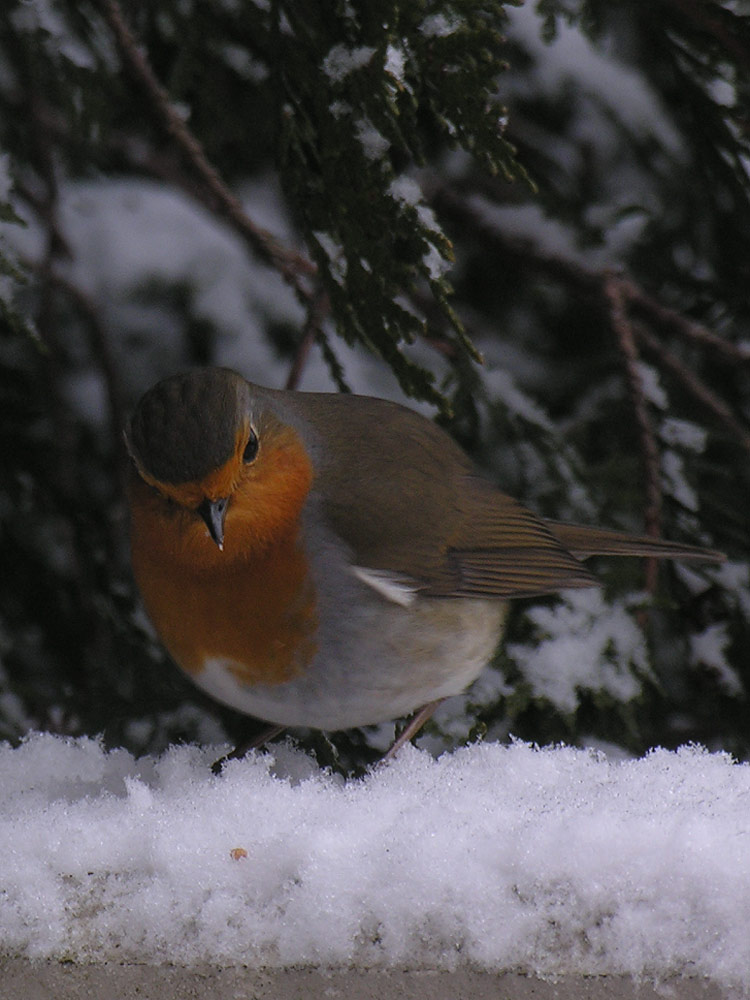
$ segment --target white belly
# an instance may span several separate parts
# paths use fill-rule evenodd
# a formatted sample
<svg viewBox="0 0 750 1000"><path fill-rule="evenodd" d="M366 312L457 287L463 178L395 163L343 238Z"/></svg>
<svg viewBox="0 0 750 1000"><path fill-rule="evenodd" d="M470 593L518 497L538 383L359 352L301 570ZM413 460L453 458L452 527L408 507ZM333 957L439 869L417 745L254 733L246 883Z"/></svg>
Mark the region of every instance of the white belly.
<svg viewBox="0 0 750 1000"><path fill-rule="evenodd" d="M248 685L241 682L226 660L208 660L203 671L193 679L211 696L240 711L279 725L311 727L331 731L387 721L409 714L430 701L460 693L472 683L490 659L498 643L505 614L505 603L475 599L419 598L406 609L368 591L365 605L358 585L356 607L340 606L338 621L329 623L321 632L319 650L305 673L280 685Z"/></svg>

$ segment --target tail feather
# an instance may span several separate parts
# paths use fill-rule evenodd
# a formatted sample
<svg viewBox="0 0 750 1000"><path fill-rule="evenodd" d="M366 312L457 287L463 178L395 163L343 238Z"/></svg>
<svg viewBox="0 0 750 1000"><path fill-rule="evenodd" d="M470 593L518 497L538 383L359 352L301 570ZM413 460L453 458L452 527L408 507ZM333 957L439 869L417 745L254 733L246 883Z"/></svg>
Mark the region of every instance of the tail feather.
<svg viewBox="0 0 750 1000"><path fill-rule="evenodd" d="M545 524L558 541L577 558L583 560L595 555L636 556L644 557L671 558L681 560L697 560L716 563L725 561L726 556L718 551L647 536L641 536L600 528L567 524L545 519Z"/></svg>

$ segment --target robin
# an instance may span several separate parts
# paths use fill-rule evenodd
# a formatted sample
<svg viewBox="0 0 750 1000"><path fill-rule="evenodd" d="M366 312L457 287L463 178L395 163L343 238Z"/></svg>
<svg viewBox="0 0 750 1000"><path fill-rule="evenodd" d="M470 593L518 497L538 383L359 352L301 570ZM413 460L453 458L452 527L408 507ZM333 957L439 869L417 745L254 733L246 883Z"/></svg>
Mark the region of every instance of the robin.
<svg viewBox="0 0 750 1000"><path fill-rule="evenodd" d="M357 395L305 393L261 388L228 369L206 368L167 378L150 389L138 403L126 433L131 462L130 491L132 564L147 611L168 652L201 689L233 708L273 724L273 733L294 725L332 731L392 720L421 709L390 753L416 732L441 700L464 690L487 664L499 642L509 598L535 596L598 583L581 561L592 555L632 555L720 561L721 554L678 543L541 519L485 480L454 441L430 420L396 403Z"/></svg>

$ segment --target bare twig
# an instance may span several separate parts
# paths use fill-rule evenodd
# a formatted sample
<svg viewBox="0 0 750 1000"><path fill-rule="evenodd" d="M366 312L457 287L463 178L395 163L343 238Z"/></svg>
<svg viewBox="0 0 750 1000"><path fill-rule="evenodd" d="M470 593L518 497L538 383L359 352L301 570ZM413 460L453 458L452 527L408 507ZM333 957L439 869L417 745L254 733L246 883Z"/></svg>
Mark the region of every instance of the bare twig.
<svg viewBox="0 0 750 1000"><path fill-rule="evenodd" d="M606 295L605 285L613 279L611 273L598 271L541 249L529 239L509 236L485 218L480 209L444 185L434 185L436 207L441 213L471 227L527 267L561 282L581 295L590 296ZM703 325L662 304L646 292L631 278L623 274L616 277L618 295L622 300L623 309L626 314L629 308L642 323L632 327L643 342L648 331L644 323L652 330L674 335L713 354L716 359L735 365L750 366L750 350L721 337ZM652 333L649 347L681 382L686 389L711 410L738 439L743 447L747 447L748 431L731 413L728 407L668 351L660 345L658 340Z"/></svg>
<svg viewBox="0 0 750 1000"><path fill-rule="evenodd" d="M323 289L319 289L309 306L306 320L299 343L285 386L289 390L298 388L299 383L312 346L316 339L320 336L321 326L330 309L330 303L328 295Z"/></svg>
<svg viewBox="0 0 750 1000"><path fill-rule="evenodd" d="M737 345L720 337L704 326L663 305L646 293L630 279L623 279L627 298L641 315L651 323L680 336L684 339L714 351L732 364L750 365L750 349Z"/></svg>
<svg viewBox="0 0 750 1000"><path fill-rule="evenodd" d="M655 435L648 416L646 401L638 365L639 360L632 327L627 314L623 283L617 274L609 273L604 276L603 290L607 302L610 319L624 363L625 377L638 430L644 465L646 498L644 517L646 533L654 537L661 537L662 498L659 469L659 453ZM647 591L654 593L657 581L657 564L655 558L646 561L645 574Z"/></svg>
<svg viewBox="0 0 750 1000"><path fill-rule="evenodd" d="M302 254L284 247L269 231L257 225L248 217L239 201L226 185L208 159L202 146L186 125L170 101L168 94L161 85L127 25L117 0L103 0L105 15L115 37L123 62L134 79L145 93L151 109L161 126L180 150L201 182L200 199L211 211L220 213L230 223L257 254L274 266L303 302L308 303L314 293L302 279L316 274L316 265Z"/></svg>
<svg viewBox="0 0 750 1000"><path fill-rule="evenodd" d="M471 225L473 229L503 248L511 255L524 261L530 267L574 287L581 293L598 295L605 279L605 273L541 249L530 239L508 235L482 217L481 210L444 185L433 185L435 205L439 212ZM732 343L720 337L703 325L660 303L625 275L619 275L623 295L638 311L642 318L689 341L711 349L732 364L750 365L750 350Z"/></svg>

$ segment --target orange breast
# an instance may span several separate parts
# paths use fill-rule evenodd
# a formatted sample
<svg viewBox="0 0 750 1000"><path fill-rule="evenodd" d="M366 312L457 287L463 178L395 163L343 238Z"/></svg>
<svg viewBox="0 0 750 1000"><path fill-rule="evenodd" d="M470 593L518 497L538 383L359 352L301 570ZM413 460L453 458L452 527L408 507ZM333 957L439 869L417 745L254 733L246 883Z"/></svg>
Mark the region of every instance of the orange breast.
<svg viewBox="0 0 750 1000"><path fill-rule="evenodd" d="M148 613L162 641L176 662L189 673L199 674L208 658L223 658L243 683L279 684L302 672L315 653L317 624L315 594L305 554L298 537L298 516L292 516L283 503L269 503L263 477L232 497L227 516L224 552L220 552L195 513L165 499L133 472L130 489L132 558L134 573ZM300 506L306 489L297 491ZM263 521L254 526L254 511Z"/></svg>

